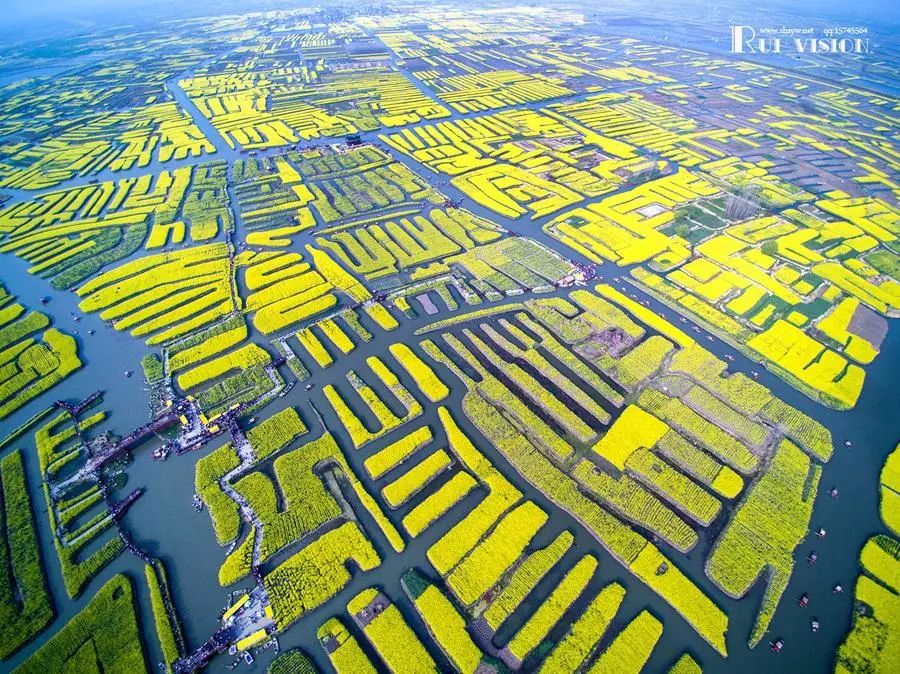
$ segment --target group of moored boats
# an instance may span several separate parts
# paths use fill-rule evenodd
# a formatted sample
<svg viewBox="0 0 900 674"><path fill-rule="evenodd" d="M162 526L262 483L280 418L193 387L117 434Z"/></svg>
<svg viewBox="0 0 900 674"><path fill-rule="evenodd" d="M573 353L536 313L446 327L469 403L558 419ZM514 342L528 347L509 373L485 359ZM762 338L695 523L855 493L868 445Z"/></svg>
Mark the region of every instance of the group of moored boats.
<svg viewBox="0 0 900 674"><path fill-rule="evenodd" d="M769 644L772 651L778 654L784 648L785 642L783 638L778 638ZM798 605L802 608L806 608L810 602L809 594L805 592L798 598ZM810 621L810 628L812 632L818 632L821 625L820 621L816 617L812 617ZM818 553L814 550L808 554L807 559L808 564L812 566L816 564L818 560ZM820 527L816 530L815 534L820 540L826 538L827 532L825 528ZM833 585L832 592L833 595L842 594L844 589L840 583ZM835 485L828 492L832 498L838 498L839 492ZM851 447L850 440L845 442L846 447Z"/></svg>

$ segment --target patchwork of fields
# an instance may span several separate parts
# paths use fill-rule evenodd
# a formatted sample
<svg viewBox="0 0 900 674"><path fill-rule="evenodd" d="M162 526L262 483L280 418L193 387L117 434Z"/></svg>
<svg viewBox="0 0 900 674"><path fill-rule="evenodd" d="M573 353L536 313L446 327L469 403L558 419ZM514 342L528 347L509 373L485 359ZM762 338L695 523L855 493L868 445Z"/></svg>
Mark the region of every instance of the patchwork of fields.
<svg viewBox="0 0 900 674"><path fill-rule="evenodd" d="M16 672L191 672L245 661L270 672L589 672L776 671L817 655L806 671L889 672L900 648L900 470L896 421L897 318L900 314L900 100L883 89L899 64L834 63L809 56L771 64L662 40L651 26L601 23L597 15L541 6L500 9L441 7L273 10L86 31L71 39L72 63L56 55L51 39L0 49L0 218L0 384L0 615L5 616L0 657ZM834 517L839 482L853 478L848 514ZM795 599L810 592L822 613L792 613ZM150 527L169 512L172 536ZM134 396L115 395L134 372Z"/></svg>

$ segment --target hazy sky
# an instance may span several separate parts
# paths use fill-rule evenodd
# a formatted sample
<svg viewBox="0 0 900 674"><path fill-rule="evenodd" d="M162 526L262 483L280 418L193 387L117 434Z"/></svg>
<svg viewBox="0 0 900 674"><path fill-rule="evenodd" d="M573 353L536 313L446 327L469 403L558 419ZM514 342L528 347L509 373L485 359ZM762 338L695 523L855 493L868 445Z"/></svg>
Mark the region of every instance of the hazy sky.
<svg viewBox="0 0 900 674"><path fill-rule="evenodd" d="M251 9L332 4L328 2L277 0L5 0L0 15L0 26L7 27L13 24L30 23L39 27L40 22L77 24L85 19L93 23L108 21L112 23L138 23L146 17L159 18L169 16L201 16L207 14L234 13ZM895 0L763 0L647 0L635 0L634 4L639 12L660 4L683 6L686 13L690 13L689 7L706 8L715 4L726 16L729 8L737 7L752 16L755 12L748 8L756 6L760 24L772 21L771 8L785 7L791 14L822 20L845 16L868 20L873 30L880 24L894 23L900 15L900 3ZM601 10L613 7L618 11L628 7L630 1L576 0L573 4L594 5ZM551 5L569 4L564 0L544 0ZM540 4L542 0L520 0L522 4ZM472 4L482 8L486 3L481 0L472 0Z"/></svg>
<svg viewBox="0 0 900 674"><path fill-rule="evenodd" d="M6 0L0 15L0 23L6 23L47 19L58 21L89 19L94 22L101 21L106 18L117 23L130 22L138 22L147 15L157 17L169 14L186 15L199 15L225 13L229 11L239 11L243 8L264 6L268 4L282 6L290 4L301 6L320 3L309 3L301 1L293 3L288 0L274 0L270 2L263 0Z"/></svg>

